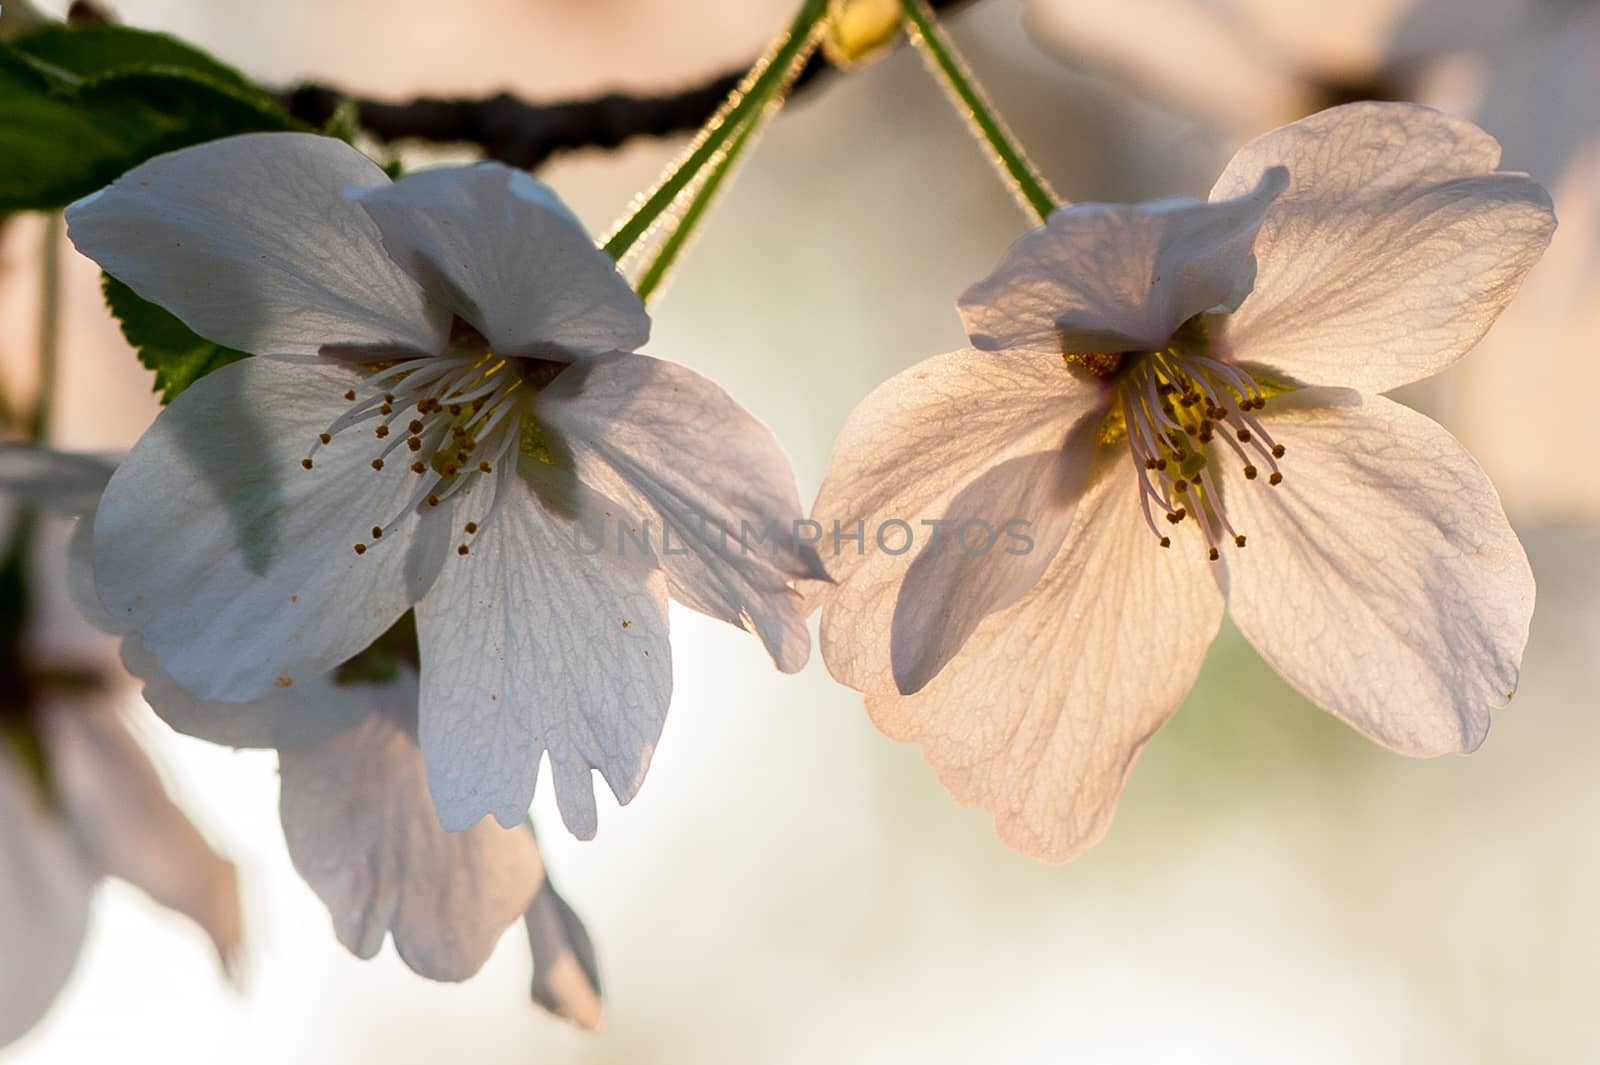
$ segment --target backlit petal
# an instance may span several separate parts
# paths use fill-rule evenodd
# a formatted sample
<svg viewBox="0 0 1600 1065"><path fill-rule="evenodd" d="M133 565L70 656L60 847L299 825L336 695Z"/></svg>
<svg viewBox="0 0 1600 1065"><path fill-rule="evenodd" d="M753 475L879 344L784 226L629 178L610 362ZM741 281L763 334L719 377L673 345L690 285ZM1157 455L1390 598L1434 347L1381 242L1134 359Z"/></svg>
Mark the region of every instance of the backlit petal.
<svg viewBox="0 0 1600 1065"><path fill-rule="evenodd" d="M79 250L144 297L170 310L203 337L243 351L266 354L315 354L326 343L436 352L445 336L449 316L385 253L374 223L341 193L345 187L371 188L390 184L378 165L338 139L298 133L265 133L226 138L157 157L127 172L110 186L67 208L70 237Z"/></svg>
<svg viewBox="0 0 1600 1065"><path fill-rule="evenodd" d="M112 478L96 516L94 573L101 603L142 632L144 645L174 679L199 698L247 700L326 673L368 646L417 598L403 578L415 519L404 522L381 542L373 541L370 530L406 513L417 480L401 462L391 462L381 474L369 466L379 444L351 431L317 453L314 470L301 463L322 430L349 405L341 396L359 378L337 364L313 365L260 358L240 361L202 379L162 413ZM370 542L371 549L358 556L353 545Z"/></svg>
<svg viewBox="0 0 1600 1065"><path fill-rule="evenodd" d="M972 344L983 350L1023 350L1049 355L1160 349L1183 321L1206 310L1234 310L1250 291L1255 272L1251 248L1262 219L1288 180L1280 170L1268 170L1226 203L1175 199L1136 205L1081 203L1055 211L1044 226L1016 240L992 275L965 291L958 304Z"/></svg>
<svg viewBox="0 0 1600 1065"><path fill-rule="evenodd" d="M1471 123L1416 105L1364 103L1330 109L1265 135L1240 150L1212 190L1214 199L1235 196L1269 167L1287 166L1291 184L1269 212L1256 243L1256 288L1228 323L1227 343L1239 360L1262 363L1303 382L1384 391L1436 373L1471 349L1489 328L1548 245L1556 223L1548 194L1527 176L1493 172L1500 156L1498 143Z"/></svg>
<svg viewBox="0 0 1600 1065"><path fill-rule="evenodd" d="M507 828L521 824L531 803L539 759L549 750L558 804L569 829L582 838L593 837L597 824L591 769L599 769L620 802L629 802L642 782L663 723L672 689L664 577L638 552L590 551L576 521L607 509L587 488L555 482L552 467L524 458L524 474L507 480L511 494L472 540L468 556L451 555L430 595L417 609L422 668L420 733L432 792L443 824L453 830L467 828L491 813Z"/></svg>
<svg viewBox="0 0 1600 1065"><path fill-rule="evenodd" d="M875 723L892 738L917 741L942 781L957 800L990 811L1005 843L1033 858L1067 860L1096 842L1107 829L1128 773L1144 743L1167 720L1192 685L1221 620L1222 602L1203 554L1181 539L1161 550L1142 520L1134 476L1120 465L1097 479L1078 506L1072 530L1050 569L1028 595L1012 607L987 617L956 657L920 694L907 697L882 688L867 692L867 705Z"/></svg>
<svg viewBox="0 0 1600 1065"><path fill-rule="evenodd" d="M554 347L569 355L591 355L615 350L632 351L647 341L651 324L642 302L572 213L547 186L527 174L494 162L465 167L448 167L414 172L393 183L359 189L351 194L381 228L387 252L428 291L477 328L500 355L549 355Z"/></svg>
<svg viewBox="0 0 1600 1065"><path fill-rule="evenodd" d="M1340 389L1309 389L1276 399L1267 407L1269 429L1287 448L1284 483L1273 488L1236 479L1225 488L1229 520L1249 537L1249 546L1230 561L1230 609L1241 630L1278 671L1309 698L1336 713L1373 739L1404 754L1427 755L1476 749L1486 735L1491 711L1506 705L1515 690L1534 603L1534 581L1525 555L1486 476L1454 438L1429 419L1389 400Z"/></svg>

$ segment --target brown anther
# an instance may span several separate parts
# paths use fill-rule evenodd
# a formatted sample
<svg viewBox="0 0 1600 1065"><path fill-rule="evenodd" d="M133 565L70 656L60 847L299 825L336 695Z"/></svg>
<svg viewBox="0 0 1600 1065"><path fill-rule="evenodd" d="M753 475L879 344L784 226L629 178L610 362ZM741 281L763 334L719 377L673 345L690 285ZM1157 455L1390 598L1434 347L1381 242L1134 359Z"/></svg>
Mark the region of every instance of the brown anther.
<svg viewBox="0 0 1600 1065"><path fill-rule="evenodd" d="M1173 524L1177 524L1183 520L1181 515L1176 512L1168 512L1166 515L1166 519Z"/></svg>
<svg viewBox="0 0 1600 1065"><path fill-rule="evenodd" d="M475 449L477 445L476 437L466 436L461 442L462 449L469 452Z"/></svg>
<svg viewBox="0 0 1600 1065"><path fill-rule="evenodd" d="M1255 466L1248 464L1243 469L1244 476L1248 480L1254 480L1258 475L1258 471Z"/></svg>
<svg viewBox="0 0 1600 1065"><path fill-rule="evenodd" d="M420 419L414 419L408 423L408 432L413 435L421 434L425 427L425 422Z"/></svg>
<svg viewBox="0 0 1600 1065"><path fill-rule="evenodd" d="M420 475L425 473L427 468L425 463L419 460L411 464L410 468L413 473Z"/></svg>
<svg viewBox="0 0 1600 1065"><path fill-rule="evenodd" d="M1218 561L1220 557L1220 554L1217 548L1213 547L1208 550L1208 557L1210 561Z"/></svg>
<svg viewBox="0 0 1600 1065"><path fill-rule="evenodd" d="M385 393L383 398L385 402L391 404L395 401L396 397L393 393Z"/></svg>
<svg viewBox="0 0 1600 1065"><path fill-rule="evenodd" d="M462 544L458 546L457 551L458 555L465 556L469 554L469 550L468 545Z"/></svg>
<svg viewBox="0 0 1600 1065"><path fill-rule="evenodd" d="M386 438L390 432L388 425L380 425L376 427L375 432L376 437L380 439Z"/></svg>
<svg viewBox="0 0 1600 1065"><path fill-rule="evenodd" d="M447 478L456 476L459 471L459 467L453 463L448 463L442 468L441 475Z"/></svg>
<svg viewBox="0 0 1600 1065"><path fill-rule="evenodd" d="M1268 477L1269 484L1275 486L1281 483L1283 479L1281 472L1275 471Z"/></svg>
<svg viewBox="0 0 1600 1065"><path fill-rule="evenodd" d="M1185 493L1189 487L1187 481L1183 479L1179 479L1173 482L1173 492L1180 494Z"/></svg>
<svg viewBox="0 0 1600 1065"><path fill-rule="evenodd" d="M1162 536L1159 541L1159 545L1163 548L1170 548L1171 544L1170 536Z"/></svg>
<svg viewBox="0 0 1600 1065"><path fill-rule="evenodd" d="M1240 442L1247 443L1252 439L1251 432L1247 429L1242 428L1236 431L1237 438Z"/></svg>
<svg viewBox="0 0 1600 1065"><path fill-rule="evenodd" d="M1167 467L1167 460L1164 458L1159 458L1155 460L1155 469L1159 471L1164 471Z"/></svg>
<svg viewBox="0 0 1600 1065"><path fill-rule="evenodd" d="M1272 448L1272 454L1274 458L1283 458L1286 452L1285 446L1281 444L1275 444Z"/></svg>
<svg viewBox="0 0 1600 1065"><path fill-rule="evenodd" d="M1179 521L1183 520L1187 515L1187 509L1181 506L1176 512Z"/></svg>
<svg viewBox="0 0 1600 1065"><path fill-rule="evenodd" d="M1144 465L1146 470L1157 470L1157 460L1154 458L1147 458Z"/></svg>
<svg viewBox="0 0 1600 1065"><path fill-rule="evenodd" d="M464 426L458 425L451 426L451 433L454 438L458 440L462 438L466 435L466 430Z"/></svg>
<svg viewBox="0 0 1600 1065"><path fill-rule="evenodd" d="M324 432L319 435L319 439L323 445L331 444L332 438L331 434Z"/></svg>
<svg viewBox="0 0 1600 1065"><path fill-rule="evenodd" d="M1213 438L1213 432L1208 428L1200 433L1198 438L1200 443L1209 443Z"/></svg>
<svg viewBox="0 0 1600 1065"><path fill-rule="evenodd" d="M309 457L302 460L301 464L304 469L309 470L313 469L313 461Z"/></svg>
<svg viewBox="0 0 1600 1065"><path fill-rule="evenodd" d="M1235 535L1234 541L1237 548L1244 548L1246 545L1246 538L1244 534Z"/></svg>
<svg viewBox="0 0 1600 1065"><path fill-rule="evenodd" d="M452 403L448 405L448 412L453 416L459 416L463 410L462 404L456 403Z"/></svg>
<svg viewBox="0 0 1600 1065"><path fill-rule="evenodd" d="M376 471L381 471L384 467L384 460L381 458L375 458L371 463L371 467Z"/></svg>
<svg viewBox="0 0 1600 1065"><path fill-rule="evenodd" d="M375 540L377 539L381 539L382 535L382 529L378 526L374 526L371 531L371 538Z"/></svg>
<svg viewBox="0 0 1600 1065"><path fill-rule="evenodd" d="M479 471L486 474L493 472L491 464L486 460L481 460L478 465Z"/></svg>
<svg viewBox="0 0 1600 1065"><path fill-rule="evenodd" d="M430 494L426 500L427 504L431 507L437 507L440 503L440 498L435 494Z"/></svg>
<svg viewBox="0 0 1600 1065"><path fill-rule="evenodd" d="M356 394L354 390L347 390L344 394L344 400L352 402L356 399Z"/></svg>
<svg viewBox="0 0 1600 1065"><path fill-rule="evenodd" d="M467 522L464 527L465 532L470 535L474 534L478 531L478 526L476 522Z"/></svg>
<svg viewBox="0 0 1600 1065"><path fill-rule="evenodd" d="M393 413L393 408L392 403L386 402L379 406L379 413L386 416Z"/></svg>
<svg viewBox="0 0 1600 1065"><path fill-rule="evenodd" d="M419 452L422 448L422 440L418 437L413 436L408 439L407 444L408 448L413 452Z"/></svg>
<svg viewBox="0 0 1600 1065"><path fill-rule="evenodd" d="M354 545L354 550L357 555L364 555L368 547L363 543L358 543Z"/></svg>

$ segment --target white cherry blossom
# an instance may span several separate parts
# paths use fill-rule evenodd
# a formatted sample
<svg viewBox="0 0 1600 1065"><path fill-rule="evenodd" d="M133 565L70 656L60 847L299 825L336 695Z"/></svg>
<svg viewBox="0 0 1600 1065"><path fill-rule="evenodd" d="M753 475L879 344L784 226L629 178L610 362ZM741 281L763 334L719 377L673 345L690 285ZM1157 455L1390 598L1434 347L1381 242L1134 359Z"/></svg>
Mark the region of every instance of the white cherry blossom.
<svg viewBox="0 0 1600 1065"><path fill-rule="evenodd" d="M1457 442L1433 422L1378 394L1442 370L1478 342L1543 251L1555 226L1547 194L1527 176L1497 172L1498 144L1472 124L1412 105L1358 104L1329 110L1261 137L1236 154L1207 201L1065 207L1011 248L995 273L959 301L973 349L930 359L883 384L849 418L812 515L825 528L899 520L1027 521L1034 550L974 552L932 542L896 557L874 542L827 557L837 585L820 589L822 654L835 677L864 692L872 719L893 738L916 740L956 799L988 808L1007 843L1039 858L1066 859L1100 838L1137 752L1189 691L1226 608L1249 640L1295 687L1382 745L1413 756L1474 749L1514 691L1534 601L1533 575L1490 482Z"/></svg>
<svg viewBox="0 0 1600 1065"><path fill-rule="evenodd" d="M508 927L520 919L528 930L534 963L533 998L548 1010L591 1029L599 1027L603 1014L594 953L582 924L548 879L530 822L506 829L487 819L462 832L445 832L435 815L416 729L418 685L414 671L400 664L393 679L346 679L324 676L245 704L197 701L163 673L135 636L123 643L124 663L145 682L144 697L163 719L180 732L237 748L266 748L278 751L281 777L280 816L294 867L328 907L337 937L355 956L371 959L390 937L400 958L417 973L435 980L464 981L478 972Z"/></svg>
<svg viewBox="0 0 1600 1065"><path fill-rule="evenodd" d="M542 754L549 753L559 807L570 830L586 839L596 832L593 768L624 803L638 791L663 723L671 688L667 596L758 633L781 669L799 669L810 647L793 579L821 574L814 552L792 541L750 552L718 529L790 527L801 512L789 462L770 432L709 381L679 366L633 353L648 338L649 320L637 297L551 190L525 174L492 164L422 171L393 182L372 162L340 141L303 134L263 134L230 138L156 158L68 209L69 235L81 251L207 338L256 355L201 379L158 417L111 481L98 517L94 565L99 599L136 631L161 668L198 699L244 702L329 673L415 607L421 643L419 733L431 791L445 827L464 830L491 813L507 828L523 823Z"/></svg>

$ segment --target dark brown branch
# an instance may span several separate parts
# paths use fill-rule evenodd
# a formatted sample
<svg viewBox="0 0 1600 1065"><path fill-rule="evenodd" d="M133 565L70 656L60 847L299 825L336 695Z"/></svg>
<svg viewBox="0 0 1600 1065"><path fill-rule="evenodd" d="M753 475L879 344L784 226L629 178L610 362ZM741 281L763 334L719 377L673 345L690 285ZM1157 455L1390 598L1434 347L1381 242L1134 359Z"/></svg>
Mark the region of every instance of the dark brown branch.
<svg viewBox="0 0 1600 1065"><path fill-rule="evenodd" d="M354 102L361 127L382 141L418 140L435 143L470 143L478 146L486 157L523 169L534 169L560 151L587 148L613 149L634 138L672 136L700 128L744 76L743 70L720 75L699 86L663 95L609 93L593 98L540 104L530 103L505 92L482 98L421 97L407 102L392 102L352 97L337 88L316 84L304 84L280 97L290 114L316 128L325 124L346 98ZM793 90L800 94L833 68L820 52L814 55L797 79ZM973 0L929 0L932 8L949 11L965 6Z"/></svg>

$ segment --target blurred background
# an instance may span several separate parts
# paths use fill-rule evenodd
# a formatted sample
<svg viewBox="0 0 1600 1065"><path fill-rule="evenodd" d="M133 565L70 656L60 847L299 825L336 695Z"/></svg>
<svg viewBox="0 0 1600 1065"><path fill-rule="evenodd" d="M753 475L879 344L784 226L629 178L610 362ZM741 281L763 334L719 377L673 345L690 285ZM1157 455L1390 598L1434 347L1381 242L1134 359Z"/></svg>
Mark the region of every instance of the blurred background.
<svg viewBox="0 0 1600 1065"><path fill-rule="evenodd" d="M147 728L175 794L244 876L251 949L242 990L224 982L202 932L116 880L99 888L89 939L66 991L36 1030L0 1054L4 1065L95 1062L616 1063L962 1062L1575 1062L1596 1060L1593 1005L1600 988L1600 727L1593 666L1600 657L1600 481L1587 459L1600 371L1600 35L1595 5L1374 0L1352 5L978 0L951 19L952 31L1017 133L1068 200L1203 195L1235 146L1254 132L1349 95L1404 92L1479 118L1507 144L1506 168L1530 170L1555 191L1563 226L1549 256L1481 350L1413 401L1461 436L1495 477L1530 554L1541 591L1520 692L1475 756L1419 762L1386 753L1301 700L1226 628L1191 699L1146 749L1108 839L1070 866L1033 865L996 842L987 815L953 805L917 753L875 733L856 694L831 682L819 658L795 678L775 672L754 638L674 608L675 702L646 787L630 808L604 807L598 840L580 844L561 834L545 780L535 810L550 871L595 937L607 996L606 1030L592 1036L539 1012L526 997L531 964L518 926L478 977L458 987L418 979L388 949L367 963L336 943L326 911L291 868L278 823L275 755L233 752ZM773 427L794 458L804 500L816 493L834 436L852 406L889 374L964 342L952 302L1029 225L912 51L812 87L773 124L656 307L652 352L707 373ZM486 0L473 3L119 0L126 23L175 32L274 87L314 78L369 97L513 91L532 100L681 87L748 62L790 15L790 0ZM69 251L58 447L125 449L158 410L148 381L100 304L97 269ZM560 157L540 173L600 232L682 146L678 140ZM13 392L28 390L42 221L10 224L0 248L0 365ZM111 654L71 621L64 601L53 605L45 639Z"/></svg>

